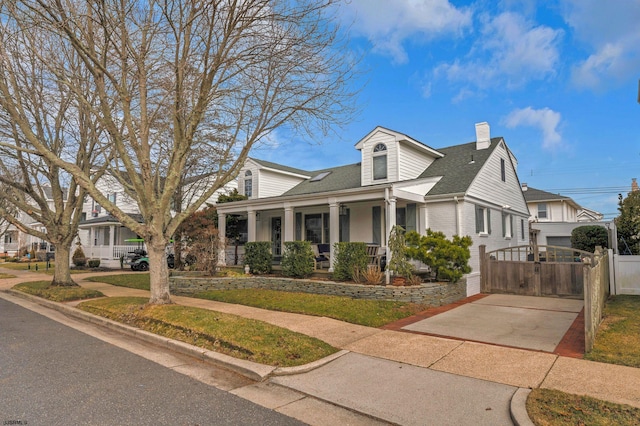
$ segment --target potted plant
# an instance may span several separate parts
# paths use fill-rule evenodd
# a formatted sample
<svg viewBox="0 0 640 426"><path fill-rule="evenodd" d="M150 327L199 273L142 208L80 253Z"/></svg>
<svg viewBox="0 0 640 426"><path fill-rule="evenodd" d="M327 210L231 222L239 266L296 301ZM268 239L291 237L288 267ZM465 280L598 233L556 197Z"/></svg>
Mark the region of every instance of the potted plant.
<svg viewBox="0 0 640 426"><path fill-rule="evenodd" d="M404 285L407 279L411 277L414 269L407 256L407 249L405 239L405 230L400 226L395 226L393 227L389 236L388 248L391 252L391 257L387 265L387 267L392 273L394 277L393 282L394 285Z"/></svg>

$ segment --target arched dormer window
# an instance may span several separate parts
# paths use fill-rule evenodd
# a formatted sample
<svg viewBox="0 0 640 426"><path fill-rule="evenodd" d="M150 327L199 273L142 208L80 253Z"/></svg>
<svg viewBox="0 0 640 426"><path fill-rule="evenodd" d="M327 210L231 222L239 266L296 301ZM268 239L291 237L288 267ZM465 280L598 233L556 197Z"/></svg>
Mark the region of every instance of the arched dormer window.
<svg viewBox="0 0 640 426"><path fill-rule="evenodd" d="M245 172L244 185L244 195L249 198L252 197L252 173L249 169Z"/></svg>
<svg viewBox="0 0 640 426"><path fill-rule="evenodd" d="M376 180L387 179L387 148L385 144L379 143L374 147L373 152L373 179Z"/></svg>

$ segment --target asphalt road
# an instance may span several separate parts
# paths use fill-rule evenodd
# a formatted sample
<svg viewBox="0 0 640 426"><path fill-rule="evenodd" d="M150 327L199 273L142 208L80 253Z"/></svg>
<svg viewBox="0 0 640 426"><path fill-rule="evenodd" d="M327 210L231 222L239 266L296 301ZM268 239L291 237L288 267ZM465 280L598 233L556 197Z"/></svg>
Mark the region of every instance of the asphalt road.
<svg viewBox="0 0 640 426"><path fill-rule="evenodd" d="M147 425L299 425L298 421L206 384L44 317L0 298L0 425L69 425L73 424L96 425L128 424Z"/></svg>

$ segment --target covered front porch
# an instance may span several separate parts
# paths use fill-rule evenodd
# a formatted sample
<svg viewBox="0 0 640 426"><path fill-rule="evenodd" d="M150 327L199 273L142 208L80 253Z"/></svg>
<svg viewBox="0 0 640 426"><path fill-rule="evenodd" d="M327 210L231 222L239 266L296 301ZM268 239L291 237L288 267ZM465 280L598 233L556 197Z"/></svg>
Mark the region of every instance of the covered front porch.
<svg viewBox="0 0 640 426"><path fill-rule="evenodd" d="M101 260L101 266L117 268L121 266L120 262L121 256L125 258L136 249L143 247L143 243L138 241L130 241L139 239L137 235L127 228L120 224L114 216L103 216L79 223L79 237L81 245L86 257L88 258Z"/></svg>
<svg viewBox="0 0 640 426"><path fill-rule="evenodd" d="M388 237L391 229L398 224L408 231L412 230L424 233L428 227L427 218L427 205L424 199L425 188L402 188L389 184L344 191L336 193L249 200L217 205L219 234L227 236L226 227L229 217L234 216L240 221L246 221L246 234L241 237L248 242L259 241L270 241L273 258L278 261L282 255L284 243L290 241L308 241L315 247L326 247L328 260L320 265L332 273L335 259L334 253L334 244L338 242L364 242L373 247L378 247L377 256L390 255L387 246ZM220 250L218 265L223 266L237 264L233 245L229 245L227 241L226 250Z"/></svg>

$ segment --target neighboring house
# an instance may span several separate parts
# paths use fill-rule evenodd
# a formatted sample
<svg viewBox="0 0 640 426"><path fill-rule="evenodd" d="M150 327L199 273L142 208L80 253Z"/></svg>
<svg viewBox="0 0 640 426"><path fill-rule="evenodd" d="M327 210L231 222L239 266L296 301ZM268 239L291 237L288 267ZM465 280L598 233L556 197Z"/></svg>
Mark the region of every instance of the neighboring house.
<svg viewBox="0 0 640 426"><path fill-rule="evenodd" d="M101 259L101 266L112 267L119 267L121 255L125 257L136 248L140 248L143 244L134 240L139 240L139 236L121 224L117 218L110 214L93 199L87 196L83 205L83 218L79 225L79 240L85 254L88 258ZM113 202L123 211L140 223L143 222L137 203L126 194L121 184L112 175L106 174L97 183L98 188L109 200ZM207 202L214 205L219 194L229 192L236 186L234 181L222 189L217 191ZM189 188L184 191L189 193Z"/></svg>
<svg viewBox="0 0 640 426"><path fill-rule="evenodd" d="M523 182L522 190L531 215L529 219L531 229L536 232L538 245L549 245L567 247L571 247L571 236L572 230L580 226L593 225L599 225L604 227L610 232L610 247L615 249L617 239L614 221L603 221L603 215L593 210L582 207L569 197L533 188Z"/></svg>
<svg viewBox="0 0 640 426"><path fill-rule="evenodd" d="M33 250L37 252L44 252L53 253L55 249L53 245L48 242L17 229L13 224L7 224L6 229L0 237L0 252L7 256L13 256L17 255L20 249L25 249L29 251ZM28 215L29 212L18 211L16 218L26 226L42 232L46 232L45 226ZM42 188L48 204L51 209L53 206L53 197L51 187L46 186Z"/></svg>
<svg viewBox="0 0 640 426"><path fill-rule="evenodd" d="M380 246L381 253L385 251L390 230L396 225L424 234L427 228L443 232L449 237L456 235L470 235L473 240L471 261L472 273L467 276L467 295L480 292L478 246L485 244L488 251L503 247L528 244L528 230L525 226L529 215L516 172L516 160L502 137L490 138L488 123L478 123L476 127L476 142L436 149L401 133L378 126L354 146L361 152L361 163L312 171L303 170L252 158L247 160L238 177L238 189L250 199L218 205L220 233L224 233L227 215L237 215L246 221L247 241L271 241L274 257L281 255L284 241L306 240L314 244L329 244L332 251L334 243L341 241L359 241ZM330 255L331 269L335 258ZM225 263L226 259L221 255L220 262Z"/></svg>

